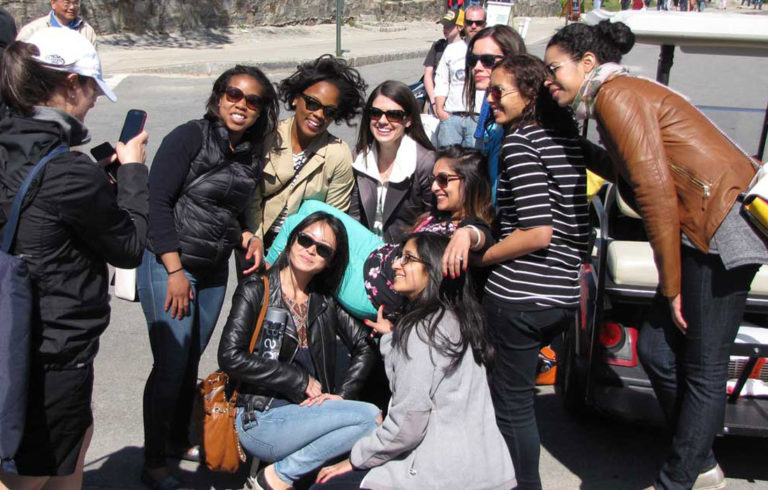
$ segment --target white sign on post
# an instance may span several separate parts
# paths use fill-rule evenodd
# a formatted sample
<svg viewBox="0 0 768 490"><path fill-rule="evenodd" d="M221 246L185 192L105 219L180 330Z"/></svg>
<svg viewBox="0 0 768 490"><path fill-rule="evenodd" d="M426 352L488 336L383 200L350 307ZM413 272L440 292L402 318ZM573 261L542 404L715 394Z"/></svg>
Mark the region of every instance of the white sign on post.
<svg viewBox="0 0 768 490"><path fill-rule="evenodd" d="M487 18L487 22L486 24L488 27L496 25L509 25L509 20L513 2L492 1L488 1L486 5Z"/></svg>

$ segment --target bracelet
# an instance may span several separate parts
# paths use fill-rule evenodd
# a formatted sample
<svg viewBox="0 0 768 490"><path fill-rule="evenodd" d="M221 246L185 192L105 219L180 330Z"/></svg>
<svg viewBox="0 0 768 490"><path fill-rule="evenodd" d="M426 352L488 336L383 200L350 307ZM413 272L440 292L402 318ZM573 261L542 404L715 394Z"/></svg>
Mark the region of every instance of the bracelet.
<svg viewBox="0 0 768 490"><path fill-rule="evenodd" d="M183 267L181 267L177 269L176 270L167 272L168 277L169 276L176 273L180 271L183 271Z"/></svg>
<svg viewBox="0 0 768 490"><path fill-rule="evenodd" d="M482 235L475 225L467 225L466 228L468 228L472 230L476 233L476 240L474 244L469 248L475 250L476 249L480 246L482 238Z"/></svg>

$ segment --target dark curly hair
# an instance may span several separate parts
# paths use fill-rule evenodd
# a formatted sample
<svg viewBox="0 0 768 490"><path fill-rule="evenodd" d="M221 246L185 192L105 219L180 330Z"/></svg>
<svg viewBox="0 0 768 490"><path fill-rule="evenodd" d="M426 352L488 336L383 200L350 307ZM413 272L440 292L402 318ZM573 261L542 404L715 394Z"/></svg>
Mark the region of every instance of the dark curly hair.
<svg viewBox="0 0 768 490"><path fill-rule="evenodd" d="M252 146L251 153L254 159L263 160L271 150L279 145L277 130L279 118L279 103L276 90L274 86L260 69L254 66L244 65L237 65L222 73L214 83L212 91L206 104L206 118L220 121L219 104L233 76L245 75L254 78L261 88L261 114L254 124L246 130L243 139L250 142Z"/></svg>
<svg viewBox="0 0 768 490"><path fill-rule="evenodd" d="M494 71L500 70L513 77L514 84L522 97L527 101L523 112L520 117L509 124L513 129L531 124L535 124L543 128L555 130L568 135L577 136L578 130L577 125L572 116L570 109L559 106L549 94L544 82L550 77L550 73L543 61L532 55L521 55L503 59L494 69Z"/></svg>
<svg viewBox="0 0 768 490"><path fill-rule="evenodd" d="M599 64L611 62L619 63L624 55L631 50L635 42L635 36L627 25L621 22L611 23L607 19L593 26L580 23L572 23L560 29L548 42L547 47L556 46L569 54L575 59L580 59L588 52L594 53Z"/></svg>
<svg viewBox="0 0 768 490"><path fill-rule="evenodd" d="M517 31L510 27L505 25L493 25L495 26L485 28L477 33L471 40L468 45L467 50L468 54L472 53L475 43L479 40L488 37L492 38L500 48L505 58L521 54L527 53L525 42ZM469 60L466 56L465 67L464 95L467 106L471 112L474 108L476 92L474 77L472 73L474 66L469 66Z"/></svg>
<svg viewBox="0 0 768 490"><path fill-rule="evenodd" d="M365 104L365 94L367 85L357 70L353 68L344 60L336 58L328 53L312 61L303 63L297 66L297 71L287 78L281 81L279 85L280 99L285 105L287 110L294 110L293 101L309 87L321 81L326 81L337 87L340 93L340 98L338 106L339 111L335 122L344 121L351 127L355 119Z"/></svg>

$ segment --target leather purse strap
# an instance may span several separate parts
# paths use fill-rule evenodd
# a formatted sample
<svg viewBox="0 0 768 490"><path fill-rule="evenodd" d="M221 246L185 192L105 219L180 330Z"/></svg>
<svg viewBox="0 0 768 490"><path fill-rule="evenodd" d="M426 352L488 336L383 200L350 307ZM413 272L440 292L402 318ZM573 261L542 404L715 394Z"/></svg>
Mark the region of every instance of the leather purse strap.
<svg viewBox="0 0 768 490"><path fill-rule="evenodd" d="M253 353L254 349L264 321L268 304L270 291L269 290L269 281L267 275L264 275L262 279L264 284L264 293L261 307L250 343L249 348L249 354ZM230 399L230 403L234 404L238 394L238 390L235 389Z"/></svg>

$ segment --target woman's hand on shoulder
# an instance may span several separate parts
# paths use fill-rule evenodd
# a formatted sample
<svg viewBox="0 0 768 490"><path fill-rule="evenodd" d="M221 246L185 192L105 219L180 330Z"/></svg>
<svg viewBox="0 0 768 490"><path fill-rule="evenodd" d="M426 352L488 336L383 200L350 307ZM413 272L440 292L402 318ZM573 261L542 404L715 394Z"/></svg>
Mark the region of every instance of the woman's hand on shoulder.
<svg viewBox="0 0 768 490"><path fill-rule="evenodd" d="M331 466L324 467L320 470L316 479L316 483L320 484L326 482L332 478L349 472L354 470L349 459L346 460Z"/></svg>
<svg viewBox="0 0 768 490"><path fill-rule="evenodd" d="M148 139L148 132L143 131L126 143L118 142L115 147L115 151L120 164L135 163L145 163L146 157L146 146Z"/></svg>
<svg viewBox="0 0 768 490"><path fill-rule="evenodd" d="M392 322L383 316L384 305L381 305L378 310L377 319L378 320L374 321L367 319L364 320L365 325L373 329L374 332L370 335L373 337L376 333L380 334L384 334L391 333L393 328Z"/></svg>
<svg viewBox="0 0 768 490"><path fill-rule="evenodd" d="M449 276L453 279L460 276L463 271L466 271L469 261L469 254L471 249L472 239L472 230L465 227L457 229L453 234L444 252L442 259L442 269L444 277Z"/></svg>

